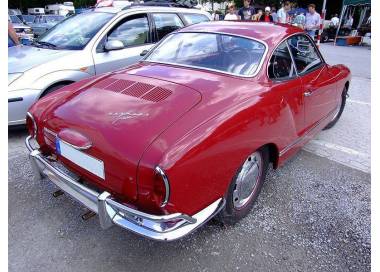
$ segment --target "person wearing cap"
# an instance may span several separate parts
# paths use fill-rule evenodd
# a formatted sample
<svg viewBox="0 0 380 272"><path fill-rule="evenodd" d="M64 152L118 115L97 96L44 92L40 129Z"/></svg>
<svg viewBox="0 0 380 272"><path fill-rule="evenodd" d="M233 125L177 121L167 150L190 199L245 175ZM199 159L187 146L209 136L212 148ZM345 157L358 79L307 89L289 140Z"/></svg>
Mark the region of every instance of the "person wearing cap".
<svg viewBox="0 0 380 272"><path fill-rule="evenodd" d="M238 14L240 16L241 20L251 20L252 16L255 14L255 10L250 4L251 1L249 0L244 0L244 5L243 7L239 9Z"/></svg>
<svg viewBox="0 0 380 272"><path fill-rule="evenodd" d="M269 6L267 6L264 11L264 15L263 13L259 19L259 21L264 22L273 22L273 18L271 14L271 10Z"/></svg>

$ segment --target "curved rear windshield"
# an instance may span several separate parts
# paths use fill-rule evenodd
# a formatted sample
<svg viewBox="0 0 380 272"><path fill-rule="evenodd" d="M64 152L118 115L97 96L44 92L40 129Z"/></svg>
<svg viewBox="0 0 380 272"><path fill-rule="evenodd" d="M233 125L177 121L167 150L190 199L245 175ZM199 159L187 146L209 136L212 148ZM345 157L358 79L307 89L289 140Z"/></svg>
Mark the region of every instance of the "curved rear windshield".
<svg viewBox="0 0 380 272"><path fill-rule="evenodd" d="M254 75L259 67L266 49L263 43L247 38L242 37L216 33L176 33L169 36L147 56L146 61L165 63L207 69L242 76L249 76Z"/></svg>

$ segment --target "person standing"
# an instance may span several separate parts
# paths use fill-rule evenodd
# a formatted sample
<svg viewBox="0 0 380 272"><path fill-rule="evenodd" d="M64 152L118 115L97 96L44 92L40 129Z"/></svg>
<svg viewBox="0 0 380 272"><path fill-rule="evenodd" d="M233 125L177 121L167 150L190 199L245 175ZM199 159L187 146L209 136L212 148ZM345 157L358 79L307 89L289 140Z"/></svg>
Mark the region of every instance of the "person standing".
<svg viewBox="0 0 380 272"><path fill-rule="evenodd" d="M338 14L334 14L332 18L331 19L331 26L336 28L337 27L338 27L340 19L338 18Z"/></svg>
<svg viewBox="0 0 380 272"><path fill-rule="evenodd" d="M273 18L271 14L271 10L270 7L267 6L264 11L266 12L260 16L259 21L264 22L273 22Z"/></svg>
<svg viewBox="0 0 380 272"><path fill-rule="evenodd" d="M278 22L281 23L289 23L289 16L288 12L290 11L291 7L290 2L288 1L286 1L283 5L281 9L279 10L277 14L278 16Z"/></svg>
<svg viewBox="0 0 380 272"><path fill-rule="evenodd" d="M8 47L20 44L19 39L13 27L10 17L8 15Z"/></svg>
<svg viewBox="0 0 380 272"><path fill-rule="evenodd" d="M244 5L243 7L239 9L238 14L240 16L241 20L251 20L252 16L255 14L255 10L250 4L250 0L244 0Z"/></svg>
<svg viewBox="0 0 380 272"><path fill-rule="evenodd" d="M308 9L308 13L306 14L305 27L306 32L313 38L315 37L316 31L320 28L321 18L319 14L320 13L317 13L315 9L317 7L313 4L309 4Z"/></svg>
<svg viewBox="0 0 380 272"><path fill-rule="evenodd" d="M276 7L272 6L271 13L273 20L273 22L278 22L278 17L276 9Z"/></svg>
<svg viewBox="0 0 380 272"><path fill-rule="evenodd" d="M235 7L234 3L230 3L228 6L228 13L225 15L224 20L240 20L240 18L236 13Z"/></svg>

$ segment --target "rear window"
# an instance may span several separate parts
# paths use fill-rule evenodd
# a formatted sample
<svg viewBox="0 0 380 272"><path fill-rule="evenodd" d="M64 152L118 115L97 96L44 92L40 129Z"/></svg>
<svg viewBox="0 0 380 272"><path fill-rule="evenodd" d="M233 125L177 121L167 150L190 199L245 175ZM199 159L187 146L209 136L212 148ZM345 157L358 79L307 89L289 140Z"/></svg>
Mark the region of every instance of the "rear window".
<svg viewBox="0 0 380 272"><path fill-rule="evenodd" d="M208 17L204 15L200 14L183 14L183 16L186 21L189 25L198 23L203 22L210 21Z"/></svg>
<svg viewBox="0 0 380 272"><path fill-rule="evenodd" d="M242 37L216 33L182 33L174 33L169 36L157 47L149 54L145 60L154 62L167 63L183 66L187 66L201 68L218 71L241 76L250 76L256 73L259 67L266 49L265 45L258 41Z"/></svg>

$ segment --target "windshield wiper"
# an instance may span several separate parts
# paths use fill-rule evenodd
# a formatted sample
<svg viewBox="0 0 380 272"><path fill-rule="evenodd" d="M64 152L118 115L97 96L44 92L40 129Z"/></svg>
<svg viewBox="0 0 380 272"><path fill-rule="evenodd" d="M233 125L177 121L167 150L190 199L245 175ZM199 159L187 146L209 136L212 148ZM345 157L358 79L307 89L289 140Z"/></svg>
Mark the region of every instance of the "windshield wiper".
<svg viewBox="0 0 380 272"><path fill-rule="evenodd" d="M39 45L46 46L52 48L56 48L58 47L54 44L48 42L40 41L34 41L33 44L39 46Z"/></svg>

